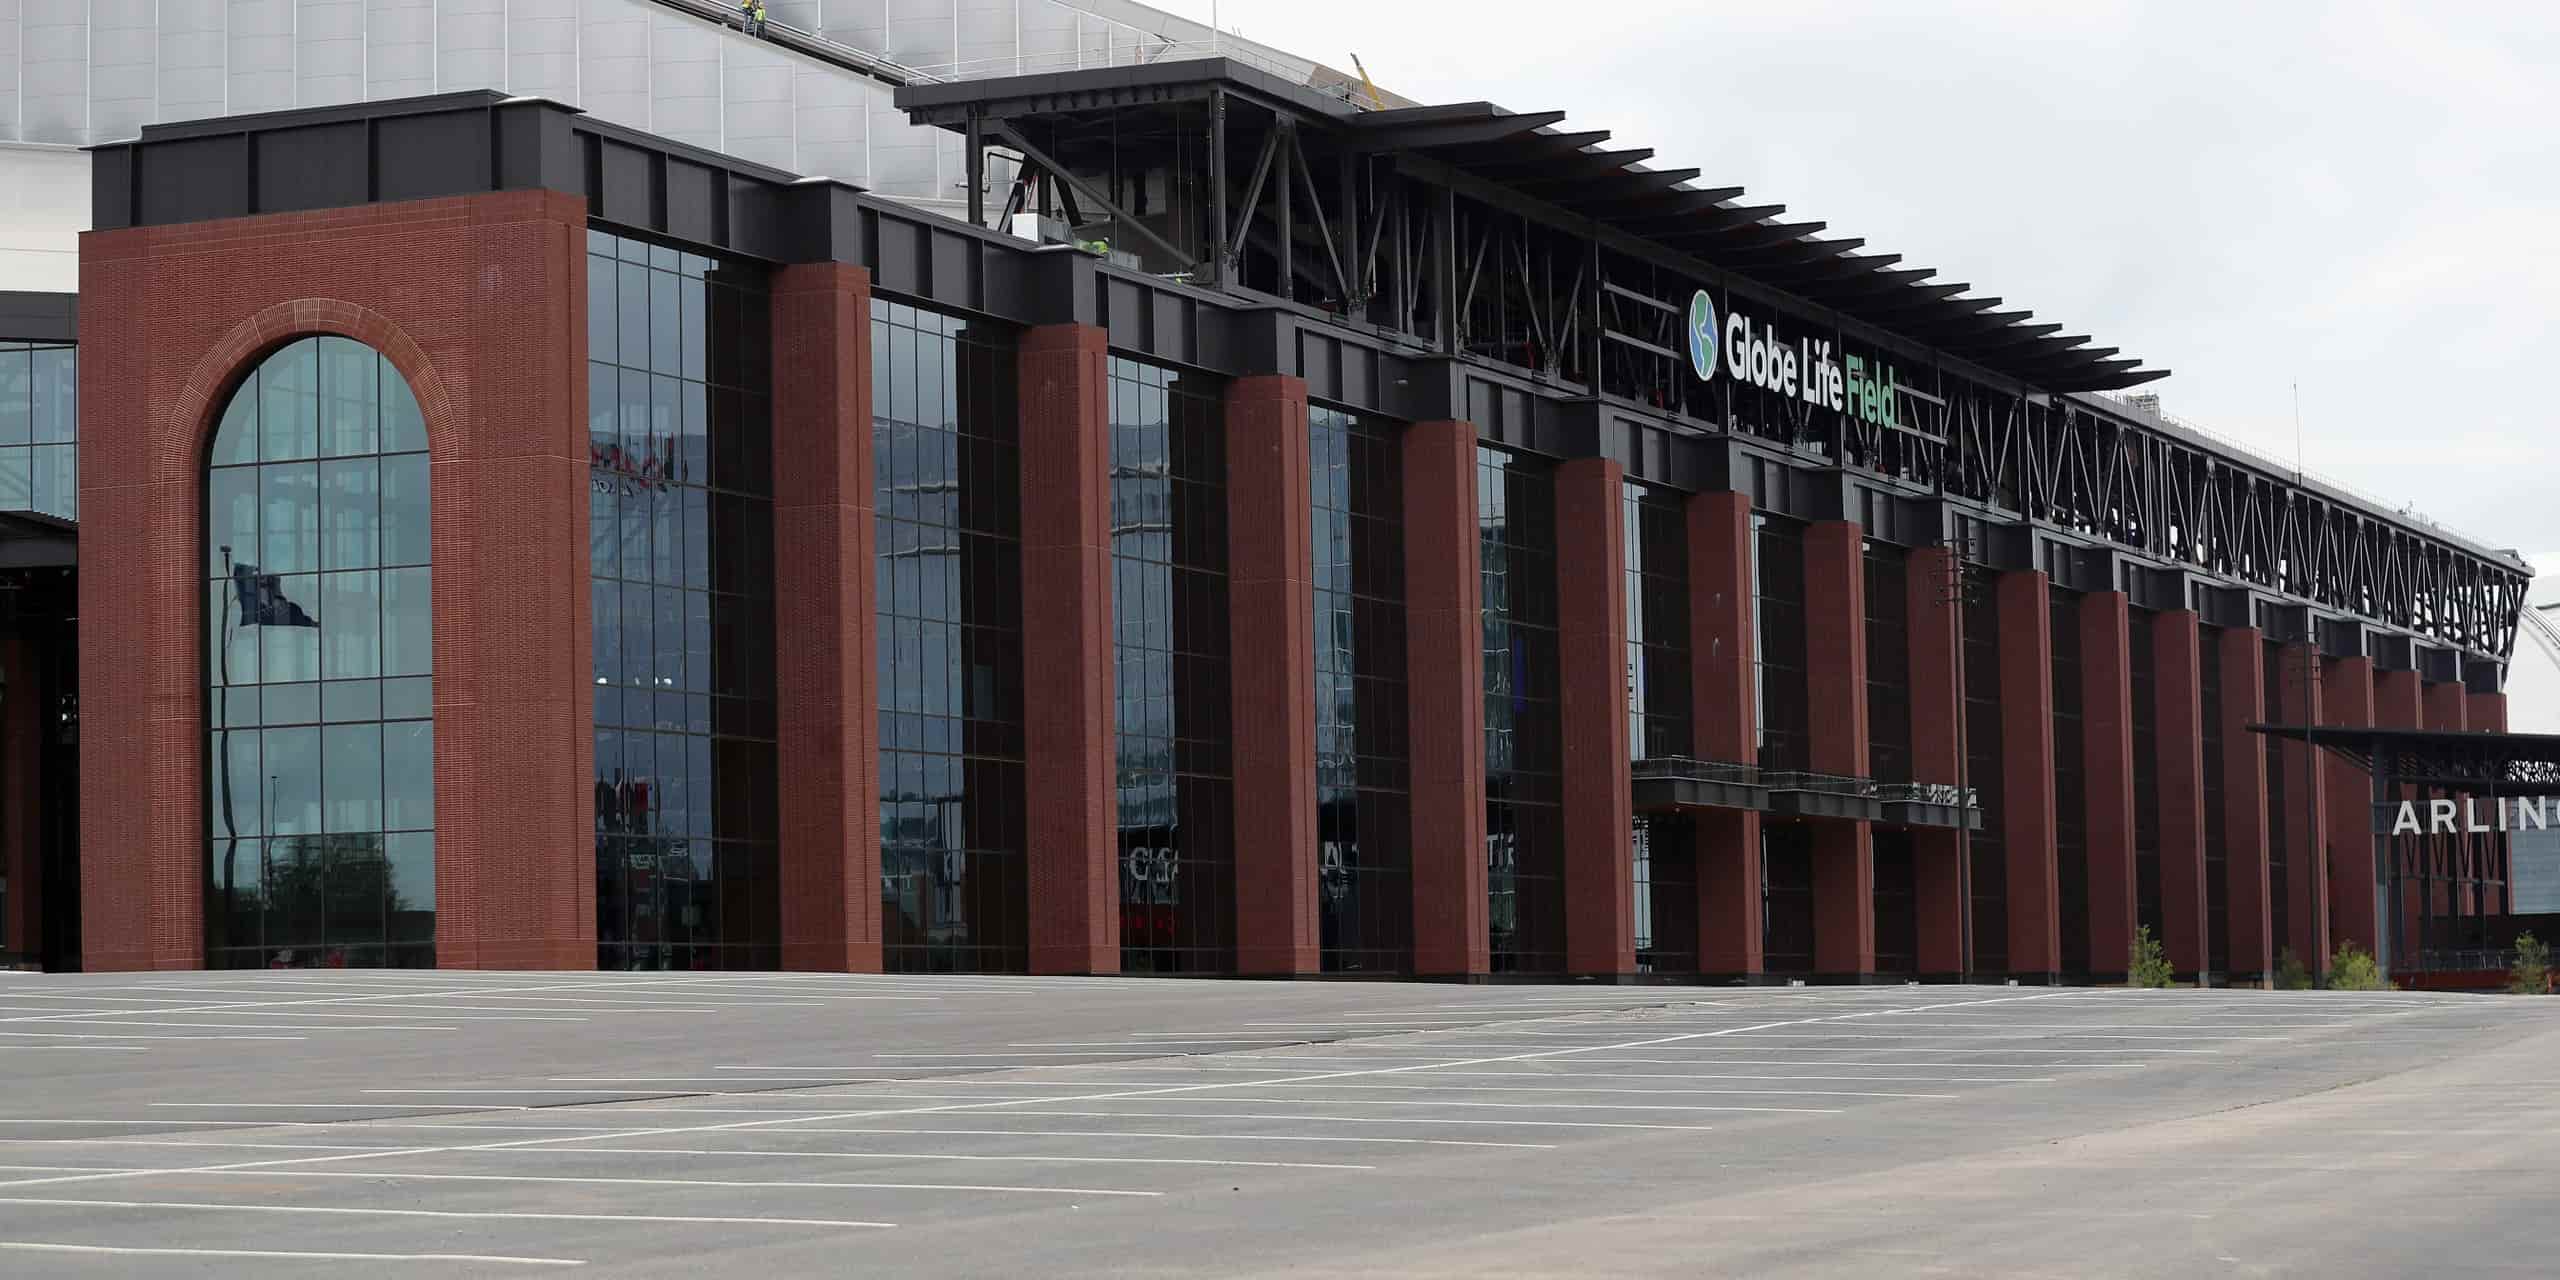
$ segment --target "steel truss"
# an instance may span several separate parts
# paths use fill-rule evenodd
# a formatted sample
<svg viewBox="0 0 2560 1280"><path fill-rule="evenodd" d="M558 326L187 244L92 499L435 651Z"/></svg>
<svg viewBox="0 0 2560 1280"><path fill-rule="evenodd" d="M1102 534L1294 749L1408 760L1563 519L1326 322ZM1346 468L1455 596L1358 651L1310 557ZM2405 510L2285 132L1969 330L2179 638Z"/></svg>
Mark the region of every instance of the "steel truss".
<svg viewBox="0 0 2560 1280"><path fill-rule="evenodd" d="M910 111L1016 154L1031 181L1055 172L1072 221L1122 228L1113 245L1135 249L1147 271L1312 309L1398 345L1508 368L1568 398L1589 396L1658 414L1673 431L1756 438L1805 459L1982 505L2179 567L2504 661L2515 643L2529 575L2414 522L2092 398L2020 383L1799 300L1773 284L1806 274L1785 255L1810 225L1772 222L1777 207L1702 206L1740 193L1687 187L1695 171L1630 169L1646 152L1594 150L1607 134L1554 134L1558 113L1483 119L1457 107L1401 111L1393 128L1360 128L1291 100L1210 77L1192 83L1043 93ZM1895 426L1690 372L1685 326L1691 294L1703 289L1781 316L1806 335L1877 353L1906 372ZM2099 357L2051 324L2021 325L1993 299L1961 299L2033 368L2040 352ZM1714 258L1697 257L1628 233L1673 216L1723 218ZM1874 279L1913 298L1879 303L1883 315L1940 307L1963 285L1920 283L1930 272L1874 270ZM1570 186L1580 209L1610 209L1609 227L1549 200ZM1542 148L1518 146L1529 128Z"/></svg>

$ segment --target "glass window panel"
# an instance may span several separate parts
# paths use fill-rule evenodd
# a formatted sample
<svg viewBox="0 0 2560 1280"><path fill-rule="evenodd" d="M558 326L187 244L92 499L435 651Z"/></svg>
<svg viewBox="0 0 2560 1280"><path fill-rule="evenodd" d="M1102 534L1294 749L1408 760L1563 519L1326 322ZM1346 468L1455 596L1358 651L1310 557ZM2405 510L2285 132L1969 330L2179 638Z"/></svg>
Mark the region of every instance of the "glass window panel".
<svg viewBox="0 0 2560 1280"><path fill-rule="evenodd" d="M383 715L385 719L423 718L432 715L432 682L425 678L385 680L382 685Z"/></svg>
<svg viewBox="0 0 2560 1280"><path fill-rule="evenodd" d="M206 621L213 668L210 675L215 687L253 685L259 683L259 631L242 626L236 588L230 579L219 579L210 583Z"/></svg>
<svg viewBox="0 0 2560 1280"><path fill-rule="evenodd" d="M33 468L33 450L23 447L0 447L0 511L24 511L33 509L34 501Z"/></svg>
<svg viewBox="0 0 2560 1280"><path fill-rule="evenodd" d="M33 353L27 349L0 350L0 445L21 445L30 443L33 429L34 401Z"/></svg>
<svg viewBox="0 0 2560 1280"><path fill-rule="evenodd" d="M434 773L433 724L427 721L389 723L382 728L384 827L391 830L425 830L434 826Z"/></svg>
<svg viewBox="0 0 2560 1280"><path fill-rule="evenodd" d="M328 725L323 731L325 801L324 820L330 832L375 833L383 828L383 736L380 724Z"/></svg>
<svg viewBox="0 0 2560 1280"><path fill-rule="evenodd" d="M381 681L364 679L332 682L324 685L322 691L322 720L330 722L349 722L379 720L382 714Z"/></svg>
<svg viewBox="0 0 2560 1280"><path fill-rule="evenodd" d="M389 676L427 675L432 668L431 571L425 567L386 570L382 574L382 674Z"/></svg>
<svg viewBox="0 0 2560 1280"><path fill-rule="evenodd" d="M257 440L258 375L253 372L237 386L219 422L210 456L210 463L215 466L249 463L257 460Z"/></svg>
<svg viewBox="0 0 2560 1280"><path fill-rule="evenodd" d="M591 256L586 260L588 301L588 332L589 358L608 362L616 356L617 286L617 266L607 258Z"/></svg>
<svg viewBox="0 0 2560 1280"><path fill-rule="evenodd" d="M649 350L649 305L650 274L644 265L627 261L619 265L618 295L619 353L606 353L607 357L628 368L646 368Z"/></svg>
<svg viewBox="0 0 2560 1280"><path fill-rule="evenodd" d="M255 628L260 637L262 676L267 683L310 681L319 677L320 628L315 626L282 625L270 620ZM287 575L279 579L276 613L289 614L295 606L311 617L319 586L317 574Z"/></svg>
<svg viewBox="0 0 2560 1280"><path fill-rule="evenodd" d="M259 459L266 462L312 458L317 452L318 403L317 390L317 341L309 338L293 343L274 354L261 368L258 379Z"/></svg>
<svg viewBox="0 0 2560 1280"><path fill-rule="evenodd" d="M428 454L413 453L380 460L380 563L387 565L422 565L430 562L430 468Z"/></svg>
<svg viewBox="0 0 2560 1280"><path fill-rule="evenodd" d="M319 686L306 682L265 686L262 692L262 722L270 727L317 723L321 720Z"/></svg>
<svg viewBox="0 0 2560 1280"><path fill-rule="evenodd" d="M68 519L77 519L76 445L40 445L31 451L33 460L33 510Z"/></svg>
<svg viewBox="0 0 2560 1280"><path fill-rule="evenodd" d="M351 460L323 462L320 467L322 514L321 568L334 569L370 569L381 563L380 489L380 463L369 457Z"/></svg>
<svg viewBox="0 0 2560 1280"><path fill-rule="evenodd" d="M227 577L234 559L253 559L258 553L258 470L246 467L215 468L209 473L207 498L208 538L207 574Z"/></svg>
<svg viewBox="0 0 2560 1280"><path fill-rule="evenodd" d="M254 729L213 733L209 761L209 805L207 818L216 839L263 834L265 811L262 795L263 769L260 760L260 733Z"/></svg>
<svg viewBox="0 0 2560 1280"><path fill-rule="evenodd" d="M421 409L405 379L386 358L380 361L381 413L381 450L387 454L428 450L428 439Z"/></svg>
<svg viewBox="0 0 2560 1280"><path fill-rule="evenodd" d="M685 378L698 381L706 377L707 349L706 288L697 277L681 281L680 300L682 310L681 325L681 365L678 371Z"/></svg>
<svg viewBox="0 0 2560 1280"><path fill-rule="evenodd" d="M76 349L69 347L35 348L32 353L34 381L34 416L32 438L35 444L69 444L76 441L77 407Z"/></svg>
<svg viewBox="0 0 2560 1280"><path fill-rule="evenodd" d="M344 337L318 338L320 452L327 457L350 457L380 452L379 394L376 382L381 361L372 349Z"/></svg>
<svg viewBox="0 0 2560 1280"><path fill-rule="evenodd" d="M322 574L319 616L322 622L323 676L332 679L368 678L380 674L382 649L379 574L369 571Z"/></svg>
<svg viewBox="0 0 2560 1280"><path fill-rule="evenodd" d="M395 832L384 837L385 857L389 867L388 931L391 943L433 942L436 895L432 832Z"/></svg>
<svg viewBox="0 0 2560 1280"><path fill-rule="evenodd" d="M313 571L320 567L318 552L320 517L318 466L312 463L282 466L267 466L259 469L262 540L255 563L261 571L272 574Z"/></svg>
<svg viewBox="0 0 2560 1280"><path fill-rule="evenodd" d="M268 830L277 835L318 834L322 825L322 731L316 727L264 730L261 736L264 759L265 808Z"/></svg>

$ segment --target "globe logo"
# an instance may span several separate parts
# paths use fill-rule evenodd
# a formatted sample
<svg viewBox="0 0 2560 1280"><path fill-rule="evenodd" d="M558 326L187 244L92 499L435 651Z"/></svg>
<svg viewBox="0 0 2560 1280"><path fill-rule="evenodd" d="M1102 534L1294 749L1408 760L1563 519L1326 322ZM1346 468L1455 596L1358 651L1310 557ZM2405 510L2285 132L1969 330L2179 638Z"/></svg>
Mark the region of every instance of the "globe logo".
<svg viewBox="0 0 2560 1280"><path fill-rule="evenodd" d="M1719 365L1716 316L1713 304L1708 294L1702 290L1694 292L1688 315L1688 349L1693 371L1699 379L1712 381Z"/></svg>

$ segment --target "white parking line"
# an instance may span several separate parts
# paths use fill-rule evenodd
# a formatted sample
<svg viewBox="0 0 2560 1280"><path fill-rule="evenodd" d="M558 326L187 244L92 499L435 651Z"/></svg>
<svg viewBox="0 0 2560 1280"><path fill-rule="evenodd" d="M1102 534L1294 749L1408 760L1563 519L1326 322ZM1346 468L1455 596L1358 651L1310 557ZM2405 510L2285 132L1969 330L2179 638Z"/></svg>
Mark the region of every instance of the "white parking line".
<svg viewBox="0 0 2560 1280"><path fill-rule="evenodd" d="M997 1163L1213 1166L1234 1167L1374 1171L1375 1165L1360 1164L1216 1159L1208 1158L1067 1156L1009 1154L902 1153L674 1148L581 1147L572 1149L542 1150L523 1148L506 1149L504 1154L554 1157L589 1154L628 1154L831 1160L959 1161Z"/></svg>
<svg viewBox="0 0 2560 1280"><path fill-rule="evenodd" d="M1713 1132L1713 1126L1623 1122L1542 1120L1509 1118L1501 1119L1386 1117L1258 1113L1178 1114L1131 1111L1099 1111L1008 1108L1005 1114L1053 1117L1201 1121L1247 1120L1389 1125L1464 1125L1544 1128ZM1317 1100L1283 1100L1306 1102L1315 1105L1331 1105Z"/></svg>
<svg viewBox="0 0 2560 1280"><path fill-rule="evenodd" d="M0 1250L120 1256L393 1262L423 1262L572 1267L588 1265L585 1259L434 1253L397 1254L375 1253L175 1248L152 1248L24 1241L0 1241Z"/></svg>
<svg viewBox="0 0 2560 1280"><path fill-rule="evenodd" d="M212 1212L377 1216L461 1220L505 1220L709 1225L745 1225L859 1229L893 1229L897 1224L879 1221L772 1217L440 1210L360 1207L333 1207L256 1204L0 1197L0 1205L170 1210Z"/></svg>
<svg viewBox="0 0 2560 1280"><path fill-rule="evenodd" d="M1239 1134L1212 1134L1130 1131L963 1129L917 1129L834 1127L798 1127L773 1132L798 1133L887 1135L894 1134L937 1136L946 1135L1028 1137L1085 1137L1123 1139L1235 1142L1307 1142L1329 1144L1392 1144L1553 1150L1554 1144L1370 1136ZM1201 1117L1167 1117L1188 1119Z"/></svg>
<svg viewBox="0 0 2560 1280"><path fill-rule="evenodd" d="M301 1041L309 1038L301 1035L217 1035L195 1036L145 1035L6 1030L0 1032L0 1037L85 1040L204 1041Z"/></svg>
<svg viewBox="0 0 2560 1280"><path fill-rule="evenodd" d="M357 1171L231 1167L179 1168L0 1165L0 1170L65 1173L146 1178L163 1175L304 1179L353 1179L373 1181L430 1181L756 1189L818 1189L928 1191L1155 1198L1167 1193L1149 1190L969 1184L603 1177L408 1172L377 1169ZM62 1178L0 1181L0 1188L83 1179Z"/></svg>

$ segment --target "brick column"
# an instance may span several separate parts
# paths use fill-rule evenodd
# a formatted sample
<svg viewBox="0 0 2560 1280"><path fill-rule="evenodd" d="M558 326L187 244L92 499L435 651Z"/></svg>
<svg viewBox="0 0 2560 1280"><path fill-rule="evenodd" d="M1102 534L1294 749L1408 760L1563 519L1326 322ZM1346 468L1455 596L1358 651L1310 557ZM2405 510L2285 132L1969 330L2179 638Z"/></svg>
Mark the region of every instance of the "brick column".
<svg viewBox="0 0 2560 1280"><path fill-rule="evenodd" d="M2414 670L2377 671L2375 678L2375 724L2382 727L2415 730L2426 726L2422 677ZM2395 968L2410 963L2404 951L2422 944L2417 935L2425 882L2417 876L2418 867L2404 867L2394 894L2397 918L2387 915L2377 920L2377 929L2395 928L2392 938ZM2367 824L2352 834L2361 836L2368 896L2375 877L2372 867L2372 832L2369 802L2371 788L2367 779ZM2427 800L2434 794L2449 795L2459 805L2462 799L2458 794L2425 792L2405 784L2397 789L2393 799ZM2433 852L2422 847L2420 867ZM2430 837L2426 844L2439 844L2441 838ZM2341 846L2352 836L2341 833Z"/></svg>
<svg viewBox="0 0 2560 1280"><path fill-rule="evenodd" d="M2316 975L2326 972L2330 933L2327 851L2329 770L2321 752L2307 744L2287 740L2280 744L2277 764L2283 773L2285 793L2287 936L2276 940L2279 946L2290 948L2309 972ZM2281 648L2275 688L2268 691L2276 723L2294 726L2325 725L2329 690L2328 673L2316 647L2294 641ZM2363 796L2363 778L2359 774L2352 780Z"/></svg>
<svg viewBox="0 0 2560 1280"><path fill-rule="evenodd" d="M205 642L172 642L205 614L203 504L205 445L237 379L280 344L309 334L343 334L381 351L414 391L429 435L433 560L437 959L444 967L591 968L595 962L592 755L592 646L589 614L585 202L553 191L526 190L88 233L82 237L80 393L87 429L79 442L84 669L81 752L83 966L93 971L197 968L203 963Z"/></svg>
<svg viewBox="0 0 2560 1280"><path fill-rule="evenodd" d="M2477 914L2471 884L2479 875L2480 852L2495 836L2465 833L2429 888L2429 911L2436 920ZM2427 682L2423 689L2425 728L2434 731L2463 732L2467 727L2468 700L2465 688L2459 681ZM2497 825L2489 807L2496 802L2485 796L2476 796L2472 802L2485 823Z"/></svg>
<svg viewBox="0 0 2560 1280"><path fill-rule="evenodd" d="M2083 770L2088 957L2093 980L2119 981L2127 970L2129 949L2138 921L2138 878L2135 847L2136 803L2133 749L2129 598L2122 592L2087 593L2080 606L2082 693Z"/></svg>
<svg viewBox="0 0 2560 1280"><path fill-rule="evenodd" d="M1810 525L1804 539L1809 752L1813 770L1857 777L1868 775L1870 745L1866 677L1863 529L1853 522L1833 521ZM1813 823L1812 869L1816 972L1824 977L1854 981L1871 978L1875 968L1874 875L1872 825L1866 821L1829 821Z"/></svg>
<svg viewBox="0 0 2560 1280"><path fill-rule="evenodd" d="M2209 900L2206 866L2201 635L2198 614L2186 609L2153 614L2155 773L2158 810L2161 940L2167 960L2179 974L2201 977L2210 969Z"/></svg>
<svg viewBox="0 0 2560 1280"><path fill-rule="evenodd" d="M2049 581L2040 570L2002 573L1994 589L1999 640L2004 838L2006 866L2010 968L2021 979L2048 982L2058 978L2060 959L2050 626Z"/></svg>
<svg viewBox="0 0 2560 1280"><path fill-rule="evenodd" d="M1486 866L1483 641L1476 504L1475 429L1469 422L1437 421L1411 424L1402 435L1400 453L1404 499L1414 968L1419 976L1464 977L1487 974L1490 968Z"/></svg>
<svg viewBox="0 0 2560 1280"><path fill-rule="evenodd" d="M2500 916L2509 908L2509 893L2506 889L2506 880L2513 869L2509 863L2509 837L2494 834L2488 849L2488 863L2481 865L2481 878L2496 878L2496 886L2481 886L2481 915ZM2464 694L2463 699L2463 724L2475 732L2506 732L2506 694Z"/></svg>
<svg viewBox="0 0 2560 1280"><path fill-rule="evenodd" d="M2367 771L2331 757L2323 765L2328 813L2324 844L2332 947L2351 940L2370 951L2375 939L2375 904L2371 833L2371 779ZM2365 727L2375 725L2375 675L2370 658L2360 657L2323 662L2323 723L2330 726ZM2317 969L2326 970L2326 955Z"/></svg>
<svg viewBox="0 0 2560 1280"><path fill-rule="evenodd" d="M870 294L868 273L837 262L786 267L773 278L773 440L775 467L775 591L790 607L775 612L781 964L792 971L878 972L882 963L876 673Z"/></svg>
<svg viewBox="0 0 2560 1280"><path fill-rule="evenodd" d="M1614 977L1635 972L1623 466L1612 459L1584 458L1566 462L1556 470L1559 633L1559 713L1562 750L1562 805L1567 969L1574 975Z"/></svg>
<svg viewBox="0 0 2560 1280"><path fill-rule="evenodd" d="M2263 981L2275 970L2269 851L2269 782L2264 741L2247 726L2266 717L2262 634L2254 628L2221 629L2213 640L2220 648L2221 680L2220 731L2223 743L2223 835L2229 978L2232 982Z"/></svg>
<svg viewBox="0 0 2560 1280"><path fill-rule="evenodd" d="M1305 383L1295 376L1245 377L1230 384L1226 396L1231 681L1237 972L1281 976L1321 970L1316 842L1314 595L1311 563L1309 425Z"/></svg>
<svg viewBox="0 0 2560 1280"><path fill-rule="evenodd" d="M1912 550L1906 565L1913 781L1954 786L1963 782L1962 737L1963 698L1961 585L1955 553L1945 546ZM1932 830L1914 832L1914 873L1916 901L1918 968L1923 977L1946 978L1962 974L1966 909L1962 870L1965 842L1960 832Z"/></svg>
<svg viewBox="0 0 2560 1280"><path fill-rule="evenodd" d="M1750 566L1751 507L1747 495L1726 491L1696 493L1685 505L1690 577L1690 631L1694 751L1702 759L1747 764L1756 761L1754 652L1756 633ZM1706 810L1695 813L1698 880L1699 969L1702 975L1756 980L1764 973L1761 814L1746 810Z"/></svg>
<svg viewBox="0 0 2560 1280"><path fill-rule="evenodd" d="M1106 334L1096 327L1069 324L1034 328L1023 335L1019 348L1023 642L1026 683L1034 692L1025 702L1025 776L1030 968L1040 974L1115 973L1119 968L1119 887L1116 860L1116 794L1113 787L1114 728L1109 469L1109 401Z"/></svg>

